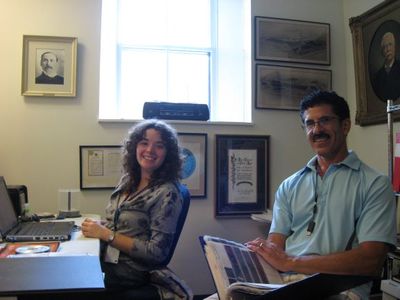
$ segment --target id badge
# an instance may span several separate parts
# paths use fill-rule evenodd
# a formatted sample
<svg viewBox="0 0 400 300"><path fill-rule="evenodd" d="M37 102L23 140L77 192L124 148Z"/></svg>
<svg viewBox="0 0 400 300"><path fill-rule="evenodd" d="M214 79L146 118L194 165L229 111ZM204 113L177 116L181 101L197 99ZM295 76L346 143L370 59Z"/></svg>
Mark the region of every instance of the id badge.
<svg viewBox="0 0 400 300"><path fill-rule="evenodd" d="M105 254L104 261L107 262L115 264L117 264L119 259L120 250L117 249L109 245L108 244Z"/></svg>

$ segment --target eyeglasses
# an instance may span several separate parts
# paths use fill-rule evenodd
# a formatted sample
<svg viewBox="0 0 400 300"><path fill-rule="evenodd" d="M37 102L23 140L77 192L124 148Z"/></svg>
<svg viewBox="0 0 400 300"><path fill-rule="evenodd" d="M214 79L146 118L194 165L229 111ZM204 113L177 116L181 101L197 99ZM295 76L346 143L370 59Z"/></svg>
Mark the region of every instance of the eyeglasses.
<svg viewBox="0 0 400 300"><path fill-rule="evenodd" d="M310 131L314 129L317 124L321 127L325 127L331 124L332 121L338 119L338 117L330 116L325 116L315 121L313 120L306 120L304 123L303 128L304 128L308 131Z"/></svg>

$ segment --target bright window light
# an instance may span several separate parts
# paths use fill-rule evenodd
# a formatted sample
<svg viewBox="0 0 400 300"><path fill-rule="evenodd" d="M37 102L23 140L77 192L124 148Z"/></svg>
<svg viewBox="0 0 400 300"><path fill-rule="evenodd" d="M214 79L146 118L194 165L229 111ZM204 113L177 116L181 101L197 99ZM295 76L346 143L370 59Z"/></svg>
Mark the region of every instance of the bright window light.
<svg viewBox="0 0 400 300"><path fill-rule="evenodd" d="M250 0L102 0L102 11L99 120L141 120L144 102L166 102L207 104L210 109L210 120L228 122L251 122L251 33Z"/></svg>

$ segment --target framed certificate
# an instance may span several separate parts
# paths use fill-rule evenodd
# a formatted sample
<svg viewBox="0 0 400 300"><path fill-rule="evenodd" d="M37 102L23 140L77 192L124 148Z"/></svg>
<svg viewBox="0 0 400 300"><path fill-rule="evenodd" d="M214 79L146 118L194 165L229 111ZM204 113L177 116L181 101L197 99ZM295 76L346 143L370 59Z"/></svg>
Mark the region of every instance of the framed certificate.
<svg viewBox="0 0 400 300"><path fill-rule="evenodd" d="M114 189L118 183L122 174L121 157L121 146L113 146L110 145L106 146L80 146L80 189Z"/></svg>

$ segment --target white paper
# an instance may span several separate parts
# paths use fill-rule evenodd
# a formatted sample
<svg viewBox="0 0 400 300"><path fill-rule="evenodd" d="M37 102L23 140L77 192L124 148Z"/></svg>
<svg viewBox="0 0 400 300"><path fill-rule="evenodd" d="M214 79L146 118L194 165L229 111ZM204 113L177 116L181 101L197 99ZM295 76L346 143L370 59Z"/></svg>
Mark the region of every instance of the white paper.
<svg viewBox="0 0 400 300"><path fill-rule="evenodd" d="M229 163L228 170L229 177L228 180L228 203L257 203L257 150L247 149L246 150L240 149L229 149L228 154Z"/></svg>

